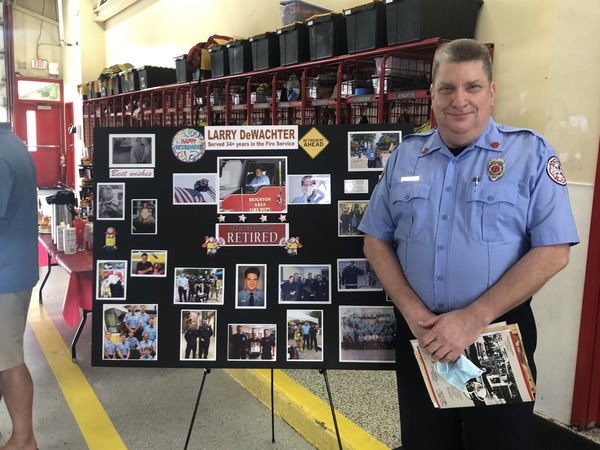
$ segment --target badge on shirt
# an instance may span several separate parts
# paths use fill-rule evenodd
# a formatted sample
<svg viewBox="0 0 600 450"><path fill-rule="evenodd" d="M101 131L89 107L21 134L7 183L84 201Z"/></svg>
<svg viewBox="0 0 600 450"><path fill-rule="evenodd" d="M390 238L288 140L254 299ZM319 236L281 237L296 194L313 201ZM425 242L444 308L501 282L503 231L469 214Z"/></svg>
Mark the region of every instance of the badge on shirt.
<svg viewBox="0 0 600 450"><path fill-rule="evenodd" d="M546 169L549 176L553 181L562 186L566 186L567 182L566 178L563 173L560 161L557 156L553 156L548 160Z"/></svg>
<svg viewBox="0 0 600 450"><path fill-rule="evenodd" d="M488 176L493 182L503 176L505 168L505 161L501 158L493 158L488 162L487 171Z"/></svg>

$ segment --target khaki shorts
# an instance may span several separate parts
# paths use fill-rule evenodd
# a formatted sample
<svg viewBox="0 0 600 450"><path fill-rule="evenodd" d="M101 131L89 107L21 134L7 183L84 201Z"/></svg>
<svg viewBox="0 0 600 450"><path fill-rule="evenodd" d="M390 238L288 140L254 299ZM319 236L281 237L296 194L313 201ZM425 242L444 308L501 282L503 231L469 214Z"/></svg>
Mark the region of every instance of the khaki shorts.
<svg viewBox="0 0 600 450"><path fill-rule="evenodd" d="M16 293L0 294L0 371L7 370L18 366L24 363L23 338L32 290L29 290Z"/></svg>

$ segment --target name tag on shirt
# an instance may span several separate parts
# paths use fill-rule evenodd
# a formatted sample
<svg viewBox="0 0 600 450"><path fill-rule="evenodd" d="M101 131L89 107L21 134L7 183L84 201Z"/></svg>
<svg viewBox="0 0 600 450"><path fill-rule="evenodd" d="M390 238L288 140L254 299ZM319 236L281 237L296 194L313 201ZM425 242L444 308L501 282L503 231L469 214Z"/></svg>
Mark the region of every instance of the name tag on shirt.
<svg viewBox="0 0 600 450"><path fill-rule="evenodd" d="M401 177L400 181L403 182L416 182L420 180L420 176L404 176L406 177Z"/></svg>

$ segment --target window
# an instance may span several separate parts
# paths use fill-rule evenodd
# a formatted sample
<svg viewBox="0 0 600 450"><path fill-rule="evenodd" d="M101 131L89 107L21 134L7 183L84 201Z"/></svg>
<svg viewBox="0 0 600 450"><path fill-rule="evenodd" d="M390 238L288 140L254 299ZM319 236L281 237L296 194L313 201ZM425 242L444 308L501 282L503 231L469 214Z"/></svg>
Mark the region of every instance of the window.
<svg viewBox="0 0 600 450"><path fill-rule="evenodd" d="M27 143L29 151L37 151L37 130L36 115L36 111L32 110L28 110L26 113L27 133Z"/></svg>
<svg viewBox="0 0 600 450"><path fill-rule="evenodd" d="M59 83L40 81L18 80L17 88L19 99L32 100L37 100L60 101L60 87Z"/></svg>

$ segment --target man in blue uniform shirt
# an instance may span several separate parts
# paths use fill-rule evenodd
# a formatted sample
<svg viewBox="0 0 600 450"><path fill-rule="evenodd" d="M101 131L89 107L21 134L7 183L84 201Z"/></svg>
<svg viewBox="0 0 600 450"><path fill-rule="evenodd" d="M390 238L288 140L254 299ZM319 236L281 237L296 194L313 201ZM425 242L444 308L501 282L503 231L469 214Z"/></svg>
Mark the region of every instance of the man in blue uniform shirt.
<svg viewBox="0 0 600 450"><path fill-rule="evenodd" d="M245 288L238 292L237 307L265 307L265 300L264 291L258 288L259 281L261 273L258 267L253 266L247 268L244 272L244 278Z"/></svg>
<svg viewBox="0 0 600 450"><path fill-rule="evenodd" d="M116 346L117 355L117 359L129 359L130 353L130 347L126 340L126 334L122 332L120 335L120 340L118 344Z"/></svg>
<svg viewBox="0 0 600 450"><path fill-rule="evenodd" d="M147 306L143 304L141 305L140 306L140 310L137 315L138 315L139 325L138 331L136 332L136 336L140 342L143 337L143 331L148 324L151 317L146 311L147 307Z"/></svg>
<svg viewBox="0 0 600 450"><path fill-rule="evenodd" d="M148 332L143 334L143 339L138 343L143 355L145 349L148 348L150 349L150 353L152 353L154 349L154 346L153 341L150 341Z"/></svg>
<svg viewBox="0 0 600 450"><path fill-rule="evenodd" d="M364 248L365 254L397 308L397 375L403 449L473 449L531 449L533 403L437 410L432 406L409 341L415 337L434 361L453 362L472 344L490 323L500 321L519 324L528 358L535 376L533 354L536 344L536 328L530 304L532 295L569 262L569 246L579 243L564 177L555 151L545 139L532 131L496 124L491 117L495 94L490 56L486 47L470 39L460 39L447 44L438 50L432 66L432 108L439 127L426 133L406 137L389 159L384 174L375 189L359 229L365 233Z"/></svg>
<svg viewBox="0 0 600 450"><path fill-rule="evenodd" d="M104 359L115 359L116 353L116 346L113 342L111 338L112 336L112 332L110 331L106 331L105 334L105 338L103 346L104 349L103 356Z"/></svg>
<svg viewBox="0 0 600 450"><path fill-rule="evenodd" d="M134 335L137 334L140 329L140 316L137 310L137 305L129 305L130 311L125 314L123 321L126 327L127 332L132 331L134 332Z"/></svg>
<svg viewBox="0 0 600 450"><path fill-rule="evenodd" d="M154 341L156 340L157 334L157 329L155 325L154 317L150 317L148 324L143 330L143 334L148 334L149 336L149 340Z"/></svg>
<svg viewBox="0 0 600 450"><path fill-rule="evenodd" d="M302 177L301 182L302 194L292 199L291 203L298 203L302 204L304 203L313 204L322 202L325 198L325 194L321 191L317 189L316 182L312 175L307 175Z"/></svg>
<svg viewBox="0 0 600 450"><path fill-rule="evenodd" d="M271 184L268 176L263 174L263 172L262 167L257 167L255 170L255 177L249 182L247 186L256 188L257 189L260 186L267 185Z"/></svg>

